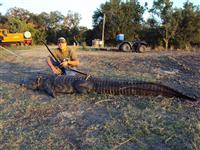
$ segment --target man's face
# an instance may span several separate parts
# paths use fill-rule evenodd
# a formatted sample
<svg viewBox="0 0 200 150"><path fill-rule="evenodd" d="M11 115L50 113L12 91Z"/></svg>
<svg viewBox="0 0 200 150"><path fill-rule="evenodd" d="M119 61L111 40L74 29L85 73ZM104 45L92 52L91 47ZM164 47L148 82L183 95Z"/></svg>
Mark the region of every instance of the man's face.
<svg viewBox="0 0 200 150"><path fill-rule="evenodd" d="M66 44L65 42L59 42L58 45L59 49L64 50L65 50L67 45Z"/></svg>

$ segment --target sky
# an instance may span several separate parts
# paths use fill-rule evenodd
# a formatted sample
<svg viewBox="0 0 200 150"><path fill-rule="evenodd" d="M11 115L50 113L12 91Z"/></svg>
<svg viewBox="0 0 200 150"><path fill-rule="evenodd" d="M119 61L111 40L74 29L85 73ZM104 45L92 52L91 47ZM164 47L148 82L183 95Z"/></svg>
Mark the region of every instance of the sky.
<svg viewBox="0 0 200 150"><path fill-rule="evenodd" d="M33 13L34 13L38 14L42 12L46 12L48 13L51 11L60 11L63 15L67 15L68 11L70 10L73 12L79 13L81 16L80 26L85 26L89 28L92 28L92 16L95 10L96 10L101 7L99 6L103 3L110 0L0 0L0 4L2 4L0 7L0 13L4 15L6 15L5 14L9 8L16 7L23 8ZM182 7L184 2L186 2L186 0L172 0L174 4L173 6L176 7ZM153 1L154 0L138 0L142 6L144 6L144 2L148 2L148 6L151 8ZM200 0L191 0L189 1L193 3L196 5L200 5ZM145 13L144 16L145 19L149 17L149 13Z"/></svg>

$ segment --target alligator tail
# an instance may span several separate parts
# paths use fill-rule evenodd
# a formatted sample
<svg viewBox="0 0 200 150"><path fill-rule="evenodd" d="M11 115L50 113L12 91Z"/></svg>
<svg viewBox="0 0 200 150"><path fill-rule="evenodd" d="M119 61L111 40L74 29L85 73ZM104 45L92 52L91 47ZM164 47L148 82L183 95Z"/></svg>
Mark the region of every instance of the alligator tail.
<svg viewBox="0 0 200 150"><path fill-rule="evenodd" d="M185 99L192 101L196 101L197 100L193 98L185 95L171 88L164 85L159 84L155 83L147 82L126 82L128 81L122 82L109 81L103 82L105 81L99 81L101 82L96 81L94 85L94 88L97 93L105 94L120 95L124 95L131 96L136 95L147 96L152 95L150 96L155 96L162 95L166 97L175 97Z"/></svg>

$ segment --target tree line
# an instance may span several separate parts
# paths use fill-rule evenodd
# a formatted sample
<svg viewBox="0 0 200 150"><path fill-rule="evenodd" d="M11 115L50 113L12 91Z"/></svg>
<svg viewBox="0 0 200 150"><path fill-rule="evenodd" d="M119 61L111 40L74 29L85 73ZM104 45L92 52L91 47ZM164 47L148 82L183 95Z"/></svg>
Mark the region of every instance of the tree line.
<svg viewBox="0 0 200 150"><path fill-rule="evenodd" d="M12 32L23 32L29 30L32 34L33 40L35 44L40 44L40 41L45 39L50 43L56 43L56 39L61 36L65 37L69 43L73 43L75 41L82 43L86 42L88 46L91 45L93 39L101 39L102 33L104 15L106 16L105 27L105 45L111 46L115 46L116 42L115 39L117 34L121 33L125 35L125 40L131 41L134 40L145 40L151 47L162 46L167 49L171 47L180 48L189 48L192 46L200 46L200 8L187 0L184 4L182 8L174 8L172 0L154 0L152 8L148 8L148 2L143 6L136 0L128 0L124 1L120 0L111 0L101 4L94 12L92 18L93 22L93 29L89 29L86 27L80 25L81 15L75 12L69 11L64 15L58 11L53 11L49 13L43 12L39 14L35 14L24 9L15 7L9 9L5 15L0 15L0 28L5 28ZM146 20L144 20L143 15L146 11L150 13L150 17Z"/></svg>

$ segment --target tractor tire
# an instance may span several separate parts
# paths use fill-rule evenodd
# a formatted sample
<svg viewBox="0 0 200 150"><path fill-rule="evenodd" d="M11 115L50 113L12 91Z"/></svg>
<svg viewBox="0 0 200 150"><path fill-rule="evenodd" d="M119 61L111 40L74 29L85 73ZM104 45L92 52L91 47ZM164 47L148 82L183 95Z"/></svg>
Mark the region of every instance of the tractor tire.
<svg viewBox="0 0 200 150"><path fill-rule="evenodd" d="M145 45L141 45L139 49L138 53L141 53L146 52L146 46Z"/></svg>
<svg viewBox="0 0 200 150"><path fill-rule="evenodd" d="M124 52L131 52L132 51L131 47L128 43L124 43L120 46L120 50Z"/></svg>

